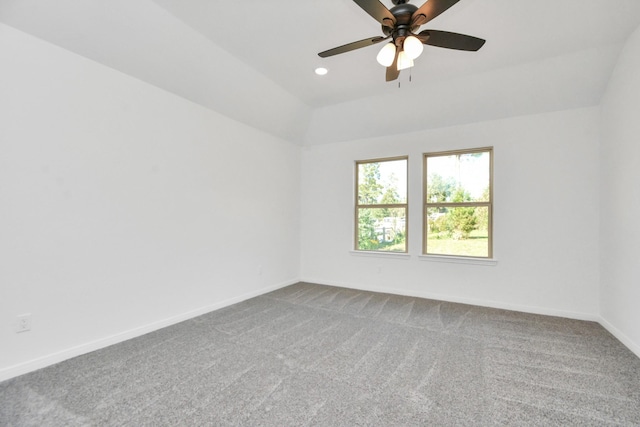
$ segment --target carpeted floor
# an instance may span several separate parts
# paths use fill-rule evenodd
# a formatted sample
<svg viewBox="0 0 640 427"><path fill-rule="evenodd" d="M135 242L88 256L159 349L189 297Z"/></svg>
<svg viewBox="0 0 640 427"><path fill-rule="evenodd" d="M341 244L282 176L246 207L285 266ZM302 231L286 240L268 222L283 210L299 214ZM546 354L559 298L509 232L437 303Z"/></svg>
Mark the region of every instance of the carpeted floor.
<svg viewBox="0 0 640 427"><path fill-rule="evenodd" d="M173 425L296 426L419 425L423 426L488 425L581 426L640 425L640 360L596 323L541 316L421 299L300 283L211 313L5 382L0 383L0 426L56 426L101 425L154 426Z"/></svg>

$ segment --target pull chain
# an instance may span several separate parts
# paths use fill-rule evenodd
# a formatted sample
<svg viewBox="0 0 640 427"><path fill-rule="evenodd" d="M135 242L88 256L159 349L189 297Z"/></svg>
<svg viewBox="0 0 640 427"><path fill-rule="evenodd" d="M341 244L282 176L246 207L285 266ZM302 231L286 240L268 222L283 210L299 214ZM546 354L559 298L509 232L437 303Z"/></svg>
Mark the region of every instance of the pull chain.
<svg viewBox="0 0 640 427"><path fill-rule="evenodd" d="M410 84L413 80L413 75L412 70L413 72L413 67L409 67L409 82ZM400 89L400 82L401 82L400 78L398 78L398 89Z"/></svg>
<svg viewBox="0 0 640 427"><path fill-rule="evenodd" d="M412 82L412 68L414 67L410 67L409 70L409 77L408 81L411 82ZM401 87L401 81L402 80L398 79L398 89L402 88Z"/></svg>

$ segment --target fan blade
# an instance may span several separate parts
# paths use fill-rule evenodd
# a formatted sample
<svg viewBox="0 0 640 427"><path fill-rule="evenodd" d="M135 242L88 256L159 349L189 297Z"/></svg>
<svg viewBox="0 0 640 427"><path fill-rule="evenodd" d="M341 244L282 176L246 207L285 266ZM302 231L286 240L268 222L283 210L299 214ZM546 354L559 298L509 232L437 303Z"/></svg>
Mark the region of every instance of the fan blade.
<svg viewBox="0 0 640 427"><path fill-rule="evenodd" d="M486 40L467 35L437 30L424 30L416 36L419 39L425 44L444 48L468 51L477 51L484 45Z"/></svg>
<svg viewBox="0 0 640 427"><path fill-rule="evenodd" d="M318 53L319 56L323 58L347 52L376 44L390 37L383 37L379 36L377 37L373 37L354 42L341 46Z"/></svg>
<svg viewBox="0 0 640 427"><path fill-rule="evenodd" d="M398 58L400 50L401 49L396 49L396 53L394 59L394 60L391 66L387 67L386 72L386 80L387 82L392 81L397 79L400 73L400 72L397 68Z"/></svg>
<svg viewBox="0 0 640 427"><path fill-rule="evenodd" d="M395 18L388 8L382 4L379 0L352 0L357 4L366 12L384 26L392 28L396 22Z"/></svg>
<svg viewBox="0 0 640 427"><path fill-rule="evenodd" d="M411 26L421 26L435 18L458 2L460 0L428 0L418 9L413 13L412 17Z"/></svg>

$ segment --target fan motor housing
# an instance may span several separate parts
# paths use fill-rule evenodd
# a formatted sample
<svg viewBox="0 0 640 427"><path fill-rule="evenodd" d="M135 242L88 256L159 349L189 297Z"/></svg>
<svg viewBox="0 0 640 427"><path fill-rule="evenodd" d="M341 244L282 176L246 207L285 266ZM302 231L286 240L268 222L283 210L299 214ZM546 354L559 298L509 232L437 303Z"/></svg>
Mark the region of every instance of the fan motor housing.
<svg viewBox="0 0 640 427"><path fill-rule="evenodd" d="M390 9L390 11L397 20L393 28L388 26L382 25L382 31L386 36L392 35L394 39L399 36L403 37L408 35L410 31L411 17L418 8L417 6L407 3L402 0L394 0L393 3L397 5Z"/></svg>

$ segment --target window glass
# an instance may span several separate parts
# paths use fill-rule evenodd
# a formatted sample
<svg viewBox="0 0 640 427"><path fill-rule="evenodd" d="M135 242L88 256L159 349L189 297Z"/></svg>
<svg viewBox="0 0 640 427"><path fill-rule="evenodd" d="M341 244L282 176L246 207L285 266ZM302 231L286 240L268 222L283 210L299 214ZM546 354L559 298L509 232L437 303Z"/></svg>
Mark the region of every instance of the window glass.
<svg viewBox="0 0 640 427"><path fill-rule="evenodd" d="M407 157L399 158L362 161L356 162L356 228L355 249L365 251L407 252Z"/></svg>
<svg viewBox="0 0 640 427"><path fill-rule="evenodd" d="M492 148L484 148L475 150L425 154L425 177L424 254L478 257L492 257L492 221L491 217L492 207Z"/></svg>
<svg viewBox="0 0 640 427"><path fill-rule="evenodd" d="M477 152L448 155L427 157L427 201L434 202L489 201L490 175L490 152Z"/></svg>

